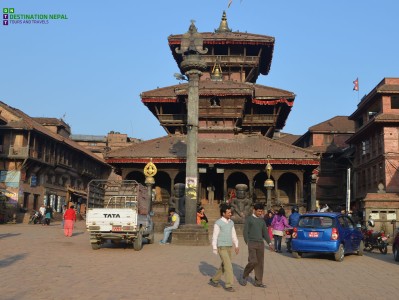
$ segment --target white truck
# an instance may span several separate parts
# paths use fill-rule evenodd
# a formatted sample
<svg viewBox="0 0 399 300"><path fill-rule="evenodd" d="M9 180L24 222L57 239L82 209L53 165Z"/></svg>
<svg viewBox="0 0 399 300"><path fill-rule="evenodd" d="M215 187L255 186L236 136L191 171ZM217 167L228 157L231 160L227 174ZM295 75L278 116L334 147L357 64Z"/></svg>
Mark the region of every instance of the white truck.
<svg viewBox="0 0 399 300"><path fill-rule="evenodd" d="M86 227L90 235L90 242L92 249L97 250L105 243L109 240L114 243L123 242L133 246L134 250L138 251L142 249L143 239L146 238L150 244L154 242L154 227L151 215L151 199L148 199L147 188L133 180L91 180L88 185L86 220Z"/></svg>

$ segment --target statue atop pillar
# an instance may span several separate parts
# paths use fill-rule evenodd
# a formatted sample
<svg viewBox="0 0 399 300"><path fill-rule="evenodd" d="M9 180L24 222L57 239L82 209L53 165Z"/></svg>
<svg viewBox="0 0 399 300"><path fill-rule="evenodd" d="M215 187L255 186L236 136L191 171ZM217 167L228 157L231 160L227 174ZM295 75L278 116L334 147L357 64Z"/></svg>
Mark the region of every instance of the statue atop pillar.
<svg viewBox="0 0 399 300"><path fill-rule="evenodd" d="M248 195L247 191L248 187L246 184L238 184L235 186L236 192L236 196L232 199L231 204L233 214L231 218L236 224L240 224L244 223L245 219L245 217L251 214L251 208L252 202Z"/></svg>
<svg viewBox="0 0 399 300"><path fill-rule="evenodd" d="M170 199L169 202L169 206L175 208L177 213L183 218L185 215L186 198L185 195L185 184L183 183L176 183L174 186L174 190L173 195Z"/></svg>

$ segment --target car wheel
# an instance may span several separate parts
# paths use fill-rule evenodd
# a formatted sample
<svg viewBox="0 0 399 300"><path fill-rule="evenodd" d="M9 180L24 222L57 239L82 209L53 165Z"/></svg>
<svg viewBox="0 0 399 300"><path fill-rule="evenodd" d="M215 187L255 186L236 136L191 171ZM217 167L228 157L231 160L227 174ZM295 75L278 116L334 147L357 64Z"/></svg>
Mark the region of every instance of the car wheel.
<svg viewBox="0 0 399 300"><path fill-rule="evenodd" d="M292 255L293 257L298 259L302 257L302 253L294 251L292 251Z"/></svg>
<svg viewBox="0 0 399 300"><path fill-rule="evenodd" d="M142 249L143 245L143 243L142 232L140 231L137 236L133 243L134 250L136 251L140 251Z"/></svg>
<svg viewBox="0 0 399 300"><path fill-rule="evenodd" d="M399 251L397 247L395 247L393 251L395 261L399 262Z"/></svg>
<svg viewBox="0 0 399 300"><path fill-rule="evenodd" d="M362 241L360 241L359 248L357 252L357 253L359 256L363 256L364 252L364 242Z"/></svg>
<svg viewBox="0 0 399 300"><path fill-rule="evenodd" d="M100 249L100 244L94 243L92 243L91 246L93 250L97 250Z"/></svg>
<svg viewBox="0 0 399 300"><path fill-rule="evenodd" d="M337 252L334 253L334 257L336 261L341 262L344 260L344 248L343 244L340 244Z"/></svg>
<svg viewBox="0 0 399 300"><path fill-rule="evenodd" d="M387 254L388 248L387 250L387 245L385 244L383 245L379 248L379 249L382 254Z"/></svg>

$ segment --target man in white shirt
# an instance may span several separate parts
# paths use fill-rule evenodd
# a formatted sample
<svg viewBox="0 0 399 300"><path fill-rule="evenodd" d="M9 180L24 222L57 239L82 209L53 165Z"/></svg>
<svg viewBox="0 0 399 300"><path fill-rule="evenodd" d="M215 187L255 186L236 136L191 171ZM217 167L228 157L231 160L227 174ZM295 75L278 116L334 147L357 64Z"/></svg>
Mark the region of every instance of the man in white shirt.
<svg viewBox="0 0 399 300"><path fill-rule="evenodd" d="M41 213L41 219L44 226L45 214L46 209L44 204L43 203L39 209L40 215Z"/></svg>
<svg viewBox="0 0 399 300"><path fill-rule="evenodd" d="M219 281L223 273L225 276L225 290L231 292L235 291L232 285L233 283L233 271L231 259L232 255L232 248L234 244L235 253L238 254L239 252L237 235L234 227L234 223L231 219L232 212L230 206L223 204L220 209L220 213L222 217L215 222L212 240L213 253L220 256L221 260L221 264L215 275L210 279L209 284L215 287L219 287Z"/></svg>

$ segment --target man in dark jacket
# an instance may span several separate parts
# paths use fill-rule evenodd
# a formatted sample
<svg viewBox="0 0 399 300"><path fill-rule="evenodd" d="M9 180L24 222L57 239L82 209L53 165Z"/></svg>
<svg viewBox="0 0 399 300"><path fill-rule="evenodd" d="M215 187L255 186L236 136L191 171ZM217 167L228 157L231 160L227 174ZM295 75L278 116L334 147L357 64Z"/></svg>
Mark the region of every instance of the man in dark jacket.
<svg viewBox="0 0 399 300"><path fill-rule="evenodd" d="M264 220L263 221L264 207L262 203L258 203L254 205L253 214L250 216L246 217L245 222L243 234L245 243L248 245L248 251L249 255L248 259L248 263L245 268L242 277L239 281L240 284L244 286L247 284L248 276L254 269L255 273L255 281L254 286L264 288L265 286L262 281L263 280L264 258L264 244L263 239L267 242L271 251L273 248Z"/></svg>

